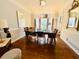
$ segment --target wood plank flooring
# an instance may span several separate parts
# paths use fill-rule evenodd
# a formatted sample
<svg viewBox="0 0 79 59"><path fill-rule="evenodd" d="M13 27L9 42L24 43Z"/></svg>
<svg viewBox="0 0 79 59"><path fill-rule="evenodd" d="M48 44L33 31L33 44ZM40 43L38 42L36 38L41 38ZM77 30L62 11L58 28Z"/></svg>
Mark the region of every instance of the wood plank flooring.
<svg viewBox="0 0 79 59"><path fill-rule="evenodd" d="M25 37L21 39L12 44L12 47L10 48L16 48L16 47L21 49L22 51L22 59L79 59L79 56L76 55L64 42L58 37L57 38L57 42L55 47L52 45L41 45L36 43L30 42L30 41L25 38L27 37ZM29 39L30 39L30 38L29 37Z"/></svg>

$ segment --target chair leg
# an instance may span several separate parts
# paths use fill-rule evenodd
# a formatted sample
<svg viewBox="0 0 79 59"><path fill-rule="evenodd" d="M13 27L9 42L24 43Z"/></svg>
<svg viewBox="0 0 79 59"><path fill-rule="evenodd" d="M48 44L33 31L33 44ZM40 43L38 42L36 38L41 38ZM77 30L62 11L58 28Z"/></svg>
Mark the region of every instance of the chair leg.
<svg viewBox="0 0 79 59"><path fill-rule="evenodd" d="M47 37L47 45L49 40Z"/></svg>
<svg viewBox="0 0 79 59"><path fill-rule="evenodd" d="M56 41L54 37L54 45L56 45Z"/></svg>
<svg viewBox="0 0 79 59"><path fill-rule="evenodd" d="M52 43L53 39L51 38L50 44L52 45Z"/></svg>

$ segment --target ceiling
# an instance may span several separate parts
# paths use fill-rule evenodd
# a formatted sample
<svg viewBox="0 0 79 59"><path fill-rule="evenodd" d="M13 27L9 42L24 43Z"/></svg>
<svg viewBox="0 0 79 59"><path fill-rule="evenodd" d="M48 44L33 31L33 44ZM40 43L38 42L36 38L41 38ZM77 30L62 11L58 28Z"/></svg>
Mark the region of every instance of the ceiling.
<svg viewBox="0 0 79 59"><path fill-rule="evenodd" d="M17 2L21 4L21 5L27 9L29 10L27 11L30 11L32 13L52 13L59 12L65 8L67 5L68 7L70 3L71 4L73 0L46 0L46 5L44 6L40 6L40 4L39 0L16 0Z"/></svg>

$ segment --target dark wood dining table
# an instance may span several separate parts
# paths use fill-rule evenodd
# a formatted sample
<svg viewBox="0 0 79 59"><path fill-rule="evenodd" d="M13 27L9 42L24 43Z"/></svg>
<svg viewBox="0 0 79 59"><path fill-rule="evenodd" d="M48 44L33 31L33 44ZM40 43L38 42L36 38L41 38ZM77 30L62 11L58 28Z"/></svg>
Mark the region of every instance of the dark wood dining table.
<svg viewBox="0 0 79 59"><path fill-rule="evenodd" d="M50 33L49 31L37 31L33 29L28 29L28 30L25 30L26 37L28 38L29 35L35 35L36 36L39 37L39 34L48 35L48 38L51 38L50 44L54 43L55 46L56 42L55 38L56 38L56 32L52 31ZM36 34L36 35L35 34Z"/></svg>

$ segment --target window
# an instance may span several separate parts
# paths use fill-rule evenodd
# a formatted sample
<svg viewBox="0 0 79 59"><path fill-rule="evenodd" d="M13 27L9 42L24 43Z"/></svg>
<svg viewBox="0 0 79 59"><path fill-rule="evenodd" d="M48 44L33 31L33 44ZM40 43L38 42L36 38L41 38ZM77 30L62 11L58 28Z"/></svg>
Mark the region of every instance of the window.
<svg viewBox="0 0 79 59"><path fill-rule="evenodd" d="M53 31L53 23L54 19L51 17L52 18L47 19L49 18L35 18L34 23L35 21L34 25L35 23L35 30L38 31L51 31L49 32Z"/></svg>
<svg viewBox="0 0 79 59"><path fill-rule="evenodd" d="M47 29L47 24L48 26L47 22L48 22L47 18L41 18L41 24L40 28L41 26L41 31L46 31Z"/></svg>

